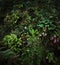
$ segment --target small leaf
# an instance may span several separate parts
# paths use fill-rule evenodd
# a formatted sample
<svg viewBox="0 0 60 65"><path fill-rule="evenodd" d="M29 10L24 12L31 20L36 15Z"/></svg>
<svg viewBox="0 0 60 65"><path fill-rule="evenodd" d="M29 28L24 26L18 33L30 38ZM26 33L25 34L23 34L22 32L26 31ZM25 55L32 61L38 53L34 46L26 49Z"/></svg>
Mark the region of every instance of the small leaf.
<svg viewBox="0 0 60 65"><path fill-rule="evenodd" d="M42 24L38 25L36 25L42 28L43 27L45 26Z"/></svg>

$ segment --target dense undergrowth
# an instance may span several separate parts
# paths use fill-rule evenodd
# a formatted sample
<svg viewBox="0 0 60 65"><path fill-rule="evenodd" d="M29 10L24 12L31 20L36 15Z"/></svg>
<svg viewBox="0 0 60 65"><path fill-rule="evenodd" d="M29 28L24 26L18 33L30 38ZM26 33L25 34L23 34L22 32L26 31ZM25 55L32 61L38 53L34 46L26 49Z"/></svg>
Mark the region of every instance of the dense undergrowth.
<svg viewBox="0 0 60 65"><path fill-rule="evenodd" d="M1 21L0 26L0 64L3 65L60 65L60 18L59 20L60 16L60 4L59 6L60 1L58 0L59 1L53 0L54 1L50 0L32 0L34 1L30 0L18 0L20 1L14 0L15 1L9 0L11 1L6 0L2 0L1 2L0 9L0 23Z"/></svg>

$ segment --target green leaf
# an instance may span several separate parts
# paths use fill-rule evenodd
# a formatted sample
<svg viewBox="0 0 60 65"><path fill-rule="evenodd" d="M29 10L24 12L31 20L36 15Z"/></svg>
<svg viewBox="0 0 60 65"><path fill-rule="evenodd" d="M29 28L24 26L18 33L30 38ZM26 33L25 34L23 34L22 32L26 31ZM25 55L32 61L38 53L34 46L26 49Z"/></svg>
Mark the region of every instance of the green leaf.
<svg viewBox="0 0 60 65"><path fill-rule="evenodd" d="M36 25L42 28L45 26L42 24L38 25Z"/></svg>

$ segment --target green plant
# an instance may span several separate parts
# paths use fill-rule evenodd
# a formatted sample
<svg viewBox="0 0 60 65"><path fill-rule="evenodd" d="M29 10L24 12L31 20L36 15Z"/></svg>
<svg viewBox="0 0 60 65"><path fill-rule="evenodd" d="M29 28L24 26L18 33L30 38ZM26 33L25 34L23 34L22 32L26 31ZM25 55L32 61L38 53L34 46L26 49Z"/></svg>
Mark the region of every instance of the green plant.
<svg viewBox="0 0 60 65"><path fill-rule="evenodd" d="M40 20L37 26L41 28L42 30L44 27L48 30L46 31L51 31L55 30L56 26L55 27L55 22L52 21L48 19L44 18L42 18L41 21Z"/></svg>
<svg viewBox="0 0 60 65"><path fill-rule="evenodd" d="M23 48L22 52L23 50L23 52L21 56L21 60L20 58L22 64L25 65L25 64L32 65L36 64L39 65L41 62L42 56L43 58L43 52L44 54L43 48L39 46L39 44L32 43L34 44L30 44L29 46ZM30 63L29 64L29 62L30 62Z"/></svg>
<svg viewBox="0 0 60 65"><path fill-rule="evenodd" d="M20 50L20 48L19 48L21 45L21 39L20 38L16 38L18 37L14 34L9 34L11 35L6 35L3 39L4 46L5 45L7 45L7 47L17 52L21 51Z"/></svg>
<svg viewBox="0 0 60 65"><path fill-rule="evenodd" d="M59 21L60 21L59 17L60 18L60 15L59 14L60 14L60 10L59 10L60 8L58 7L59 6L59 0L58 1L54 0L52 1L52 0L34 0L33 1L31 0L29 1L29 0L20 0L20 1L14 0L14 1L10 0L8 1L8 0L2 0L0 5L0 22L2 23L0 24L1 26L0 26L0 32L1 34L0 34L0 46L1 48L0 48L0 54L1 56L6 57L8 58L8 60L10 60L8 64L5 63L6 65L9 65L9 63L10 63L10 65L14 64L13 65L45 65L46 64L46 65L50 65L51 64L52 65L53 62L53 65L60 65L60 45L59 42L60 42L60 24ZM17 62L13 62L13 63L12 62L10 63L10 61L12 61L14 59L16 61L16 59L19 60ZM12 59L9 59L12 58ZM9 5L7 6L7 5ZM17 55L15 56L15 55ZM49 50L49 51L48 51ZM2 58L2 57L1 57ZM16 58L16 59L15 58ZM4 64L3 65L4 65Z"/></svg>

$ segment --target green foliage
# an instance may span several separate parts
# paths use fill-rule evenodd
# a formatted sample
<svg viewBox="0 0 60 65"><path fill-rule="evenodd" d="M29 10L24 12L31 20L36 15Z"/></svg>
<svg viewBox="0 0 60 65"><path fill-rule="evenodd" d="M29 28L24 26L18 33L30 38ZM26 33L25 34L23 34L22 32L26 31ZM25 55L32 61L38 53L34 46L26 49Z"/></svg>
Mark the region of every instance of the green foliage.
<svg viewBox="0 0 60 65"><path fill-rule="evenodd" d="M40 20L37 26L41 29L43 30L44 27L46 29L46 33L48 31L50 31L50 32L55 30L56 28L55 22L48 19L42 18L41 21Z"/></svg>
<svg viewBox="0 0 60 65"><path fill-rule="evenodd" d="M50 64L51 60L54 64L55 59L54 58L54 53L53 52L50 52L48 53L47 54L46 60L47 58Z"/></svg>
<svg viewBox="0 0 60 65"><path fill-rule="evenodd" d="M2 55L4 57L9 59L10 60L9 63L11 60L10 59L13 58L13 60L15 59L19 60L16 62L12 61L10 64L11 65L12 65L12 63L13 62L14 62L13 64L15 65L46 65L44 64L49 65L51 64L56 65L60 65L60 51L59 47L60 49L60 43L59 45L60 39L60 18L59 20L60 16L59 17L60 12L59 14L60 11L57 10L55 0L54 1L50 0L32 0L34 1L30 0L31 1L27 0L26 1L24 0L19 0L21 1L13 0L15 1L9 0L10 1L6 0L2 0L1 3L2 3L0 7L0 18L4 18L2 19L0 19L2 23L1 22L0 31L0 47L1 45L0 52L1 50L0 55ZM9 65L8 63L5 65Z"/></svg>
<svg viewBox="0 0 60 65"><path fill-rule="evenodd" d="M33 44L35 43L31 44L27 47L24 48L23 51L21 58L21 60L23 64L23 65L28 64L28 65L32 65L36 64L39 65L43 56L43 48L41 47L37 44ZM27 60L28 60L28 61L27 62Z"/></svg>
<svg viewBox="0 0 60 65"><path fill-rule="evenodd" d="M5 20L4 20L6 24L10 24L8 23L12 24L16 23L16 22L19 17L18 18L19 11L14 12L13 10L10 16L7 14Z"/></svg>
<svg viewBox="0 0 60 65"><path fill-rule="evenodd" d="M19 48L21 45L21 39L20 38L16 38L18 37L14 34L9 34L11 35L6 35L3 39L3 41L4 45L8 45L8 49L9 48L17 52L21 51L20 50L20 48Z"/></svg>
<svg viewBox="0 0 60 65"><path fill-rule="evenodd" d="M0 55L2 55L6 58L9 58L14 56L15 54L12 50L8 49L9 50L2 51L1 50Z"/></svg>

